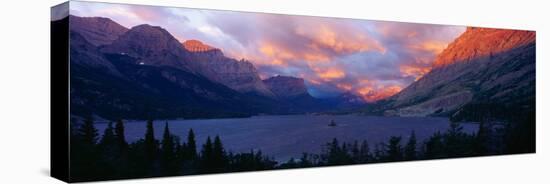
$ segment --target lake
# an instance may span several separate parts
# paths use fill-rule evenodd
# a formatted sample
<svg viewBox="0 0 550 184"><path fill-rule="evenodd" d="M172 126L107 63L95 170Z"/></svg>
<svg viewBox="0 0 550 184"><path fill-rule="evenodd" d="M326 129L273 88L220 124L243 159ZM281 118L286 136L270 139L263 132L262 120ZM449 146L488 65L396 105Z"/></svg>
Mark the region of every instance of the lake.
<svg viewBox="0 0 550 184"><path fill-rule="evenodd" d="M438 131L446 131L449 127L449 118L427 117L392 117L349 115L276 115L274 116L256 116L248 118L211 119L193 120L180 120L154 121L155 137L161 139L165 122L168 122L171 133L178 136L185 142L188 131L192 128L196 134L197 148L198 150L206 140L207 136L213 137L219 135L226 150L236 153L259 149L264 153L280 162L288 161L291 157L299 158L303 152L314 153L320 153L323 145L335 138L347 142L367 140L372 150L375 144L387 141L390 136L403 136L402 144L406 144L411 131L415 131L419 143ZM130 143L145 137L146 121L125 121L125 136ZM463 123L464 132L472 133L477 131L478 124ZM97 122L96 127L102 134L107 124ZM337 126L328 126L333 119Z"/></svg>

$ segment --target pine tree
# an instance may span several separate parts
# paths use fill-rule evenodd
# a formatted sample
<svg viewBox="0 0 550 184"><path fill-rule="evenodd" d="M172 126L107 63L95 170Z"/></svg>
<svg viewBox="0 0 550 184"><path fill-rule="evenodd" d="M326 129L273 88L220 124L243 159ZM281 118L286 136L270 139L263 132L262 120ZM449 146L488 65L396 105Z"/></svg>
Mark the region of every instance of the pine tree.
<svg viewBox="0 0 550 184"><path fill-rule="evenodd" d="M98 146L100 155L100 159L98 164L100 164L101 169L102 173L102 177L109 178L115 178L117 173L115 169L117 166L115 162L118 161L118 151L113 130L112 122L109 122L108 126L105 129L102 137L100 141Z"/></svg>
<svg viewBox="0 0 550 184"><path fill-rule="evenodd" d="M206 142L203 146L201 152L201 153L200 171L203 173L211 173L214 165L212 163L213 151L213 147L212 142L210 136L208 136Z"/></svg>
<svg viewBox="0 0 550 184"><path fill-rule="evenodd" d="M178 164L176 160L175 144L173 134L172 136L169 130L168 124L166 121L165 125L162 142L161 147L162 154L161 157L162 171L163 175L174 175L178 173Z"/></svg>
<svg viewBox="0 0 550 184"><path fill-rule="evenodd" d="M338 140L335 138L333 138L332 142L328 144L328 148L327 163L329 165L335 165L339 164L340 160L340 153L341 151Z"/></svg>
<svg viewBox="0 0 550 184"><path fill-rule="evenodd" d="M360 158L359 163L368 163L371 159L370 150L368 142L365 140L361 143L359 157Z"/></svg>
<svg viewBox="0 0 550 184"><path fill-rule="evenodd" d="M78 128L77 134L79 138L80 143L84 145L85 146L94 147L97 142L98 138L98 131L95 127L92 119L86 119L79 129Z"/></svg>
<svg viewBox="0 0 550 184"><path fill-rule="evenodd" d="M125 133L124 135L125 130L123 121L122 120L118 120L116 123L115 128L115 138L118 145L122 150L120 151L126 151L128 147L128 144L125 138Z"/></svg>
<svg viewBox="0 0 550 184"><path fill-rule="evenodd" d="M378 161L383 161L385 158L385 147L386 147L385 143L381 142L377 144L376 143L374 149L374 153L373 160Z"/></svg>
<svg viewBox="0 0 550 184"><path fill-rule="evenodd" d="M116 122L114 130L114 141L116 153L113 155L115 159L114 163L112 164L116 166L115 169L118 174L118 175L114 177L123 178L125 178L129 176L129 146L125 138L125 133L124 125L123 121L119 119Z"/></svg>
<svg viewBox="0 0 550 184"><path fill-rule="evenodd" d="M170 132L169 127L167 121L165 124L163 136L162 143L162 150L167 154L171 153L170 154L174 152L174 144L171 133Z"/></svg>
<svg viewBox="0 0 550 184"><path fill-rule="evenodd" d="M101 168L99 164L100 158L97 149L98 132L94 125L93 119L88 118L76 129L72 139L70 140L71 146L70 145L71 153L70 161L71 173L71 180L78 181L86 181L98 179L103 174Z"/></svg>
<svg viewBox="0 0 550 184"><path fill-rule="evenodd" d="M423 156L430 159L441 158L443 158L447 156L445 152L445 146L443 142L443 135L438 131L431 136L425 144L425 149L424 154Z"/></svg>
<svg viewBox="0 0 550 184"><path fill-rule="evenodd" d="M104 131L104 133L102 139L100 141L100 146L105 147L110 146L112 147L114 145L115 141L115 136L113 130L112 122L109 122L108 125Z"/></svg>
<svg viewBox="0 0 550 184"><path fill-rule="evenodd" d="M481 121L478 128L478 131L475 138L474 148L477 155L484 155L488 153L488 151L487 147L488 147L487 143L489 139L489 136L490 130L488 127L487 123L485 121Z"/></svg>
<svg viewBox="0 0 550 184"><path fill-rule="evenodd" d="M145 138L146 151L149 157L149 158L153 158L155 155L158 147L157 146L157 142L155 138L154 133L153 121L151 120L150 119L147 123Z"/></svg>
<svg viewBox="0 0 550 184"><path fill-rule="evenodd" d="M302 157L300 159L299 166L302 167L309 167L313 166L313 162L310 159L310 157L307 152L306 154L305 151L303 154L302 152Z"/></svg>
<svg viewBox="0 0 550 184"><path fill-rule="evenodd" d="M443 139L444 143L444 152L446 156L451 157L457 157L464 156L473 155L473 149L474 151L473 145L472 136L467 135L462 131L463 129L458 122L452 122L450 127L444 135Z"/></svg>
<svg viewBox="0 0 550 184"><path fill-rule="evenodd" d="M417 152L416 151L417 145L416 136L414 131L412 131L408 141L404 149L404 159L407 160L415 160L417 156Z"/></svg>
<svg viewBox="0 0 550 184"><path fill-rule="evenodd" d="M222 172L224 171L226 166L227 166L227 158L223 145L219 136L216 136L214 140L213 146L212 157L214 165L215 171L218 172Z"/></svg>
<svg viewBox="0 0 550 184"><path fill-rule="evenodd" d="M397 136L391 136L388 145L386 145L386 159L389 161L398 161L402 160L402 156L403 156L402 152L402 148L400 143L401 139L401 137L400 136L396 137Z"/></svg>
<svg viewBox="0 0 550 184"><path fill-rule="evenodd" d="M354 163L360 163L361 159L360 150L358 141L354 141L354 142L351 147L352 147L351 149L352 159Z"/></svg>
<svg viewBox="0 0 550 184"><path fill-rule="evenodd" d="M196 143L195 139L195 135L193 129L190 129L188 133L187 140L186 148L187 150L187 155L186 153L187 159L194 160L197 156Z"/></svg>
<svg viewBox="0 0 550 184"><path fill-rule="evenodd" d="M158 149L158 143L155 138L154 136L154 132L153 121L148 119L147 123L146 132L144 141L145 155L144 161L145 163L145 167L147 167L149 171L149 174L153 174L154 176L157 171L156 167L155 169L155 165Z"/></svg>

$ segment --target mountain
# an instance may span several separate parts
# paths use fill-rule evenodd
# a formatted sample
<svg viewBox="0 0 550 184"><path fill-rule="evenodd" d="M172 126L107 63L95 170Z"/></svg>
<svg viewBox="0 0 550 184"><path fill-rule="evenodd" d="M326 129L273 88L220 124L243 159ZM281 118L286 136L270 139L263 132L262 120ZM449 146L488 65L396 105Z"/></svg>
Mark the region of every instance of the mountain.
<svg viewBox="0 0 550 184"><path fill-rule="evenodd" d="M70 40L70 47L71 65L80 66L78 67L88 68L91 70L98 70L108 74L119 77L123 76L120 73L112 63L106 59L97 47L91 43L83 36L77 31L71 28L69 32Z"/></svg>
<svg viewBox="0 0 550 184"><path fill-rule="evenodd" d="M238 60L225 56L221 49L203 43L197 40L189 40L181 43L166 30L160 27L145 24L126 29L110 19L95 17L84 17L70 16L74 23L70 25L71 105L71 114L82 117L92 115L107 119L195 118L240 117L263 113L270 114L287 114L313 112L332 110L341 106L328 100L314 98L308 93L303 79L291 77L278 76L262 81L253 63L243 59Z"/></svg>
<svg viewBox="0 0 550 184"><path fill-rule="evenodd" d="M101 48L101 51L105 53L127 55L137 59L136 64L158 66L167 66L177 68L191 73L200 74L209 74L205 76L214 76L211 70L206 69L197 63L190 61L187 56L190 55L173 36L166 30L160 27L144 24L133 27L110 44Z"/></svg>
<svg viewBox="0 0 550 184"><path fill-rule="evenodd" d="M188 40L181 44L190 53L188 56L189 60L196 62L204 68L207 68L213 71L212 73L203 75L216 75L214 76L206 76L212 78L221 83L239 92L246 93L269 97L274 97L274 95L265 85L262 81L255 67L251 62L244 60L238 60L224 56L223 52L219 49L205 44L197 40Z"/></svg>
<svg viewBox="0 0 550 184"><path fill-rule="evenodd" d="M203 44L199 41L195 40L188 42L187 47L176 39L166 30L158 26L144 25L140 25L132 28L112 43L102 48L102 52L111 53L126 54L134 58L138 58L137 63L142 65L165 66L175 67L188 72L203 76L212 81L223 84L230 88L243 93L252 93L269 97L274 96L262 83L254 66L249 61L240 61L224 56L221 50Z"/></svg>
<svg viewBox="0 0 550 184"><path fill-rule="evenodd" d="M292 106L292 103L277 100L260 78L254 66L249 61L237 60L224 56L220 49L205 45L198 41L191 41L187 48L163 28L149 25L138 25L117 36L96 34L84 36L88 33L102 31L82 26L70 26L71 104L71 114L82 117L92 115L107 119L188 118L241 117L260 113L281 114L294 113L308 111L305 107ZM109 43L97 44L91 43L98 40L114 40ZM94 20L86 18L89 22L110 21L109 19ZM73 20L82 20L75 16L71 16Z"/></svg>
<svg viewBox="0 0 550 184"><path fill-rule="evenodd" d="M276 75L278 76L271 77L262 81L278 98L291 98L299 96L310 96L310 95L307 90L306 86L304 82L304 80L305 79L288 76L284 76Z"/></svg>
<svg viewBox="0 0 550 184"><path fill-rule="evenodd" d="M346 92L336 96L323 99L324 103L329 104L332 108L333 109L344 110L348 110L347 111L360 109L371 108L370 104L361 97L351 92Z"/></svg>
<svg viewBox="0 0 550 184"><path fill-rule="evenodd" d="M125 118L132 119L163 118L175 118L226 117L247 116L266 110L269 106L237 92L221 84L213 82L204 77L169 66L136 65L137 58L122 54L101 54L98 49L77 32L71 31L70 84L71 114L79 116L95 115L109 119Z"/></svg>
<svg viewBox="0 0 550 184"><path fill-rule="evenodd" d="M128 29L115 22L108 18L96 17L81 17L70 15L69 18L69 23L72 30L79 33L83 37L91 43L92 45L97 46L106 45L111 43L115 40L121 35L125 33Z"/></svg>
<svg viewBox="0 0 550 184"><path fill-rule="evenodd" d="M529 31L483 28L474 28L470 27L436 57L432 70L421 78L397 94L384 101L382 108L386 115L411 116L451 115L460 111L463 107L475 104L496 104L501 107L530 107L534 106L535 90L535 47L536 43L535 32Z"/></svg>
<svg viewBox="0 0 550 184"><path fill-rule="evenodd" d="M304 82L304 79L295 77L277 75L264 80L263 81L270 91L271 90L274 94L276 99L282 103L287 105L290 111L303 113L306 112L317 112L321 111L334 110L333 106L324 99L318 99L310 95Z"/></svg>
<svg viewBox="0 0 550 184"><path fill-rule="evenodd" d="M187 40L181 44L185 47L185 49L191 52L206 52L216 50L220 51L218 49L205 44L198 40Z"/></svg>
<svg viewBox="0 0 550 184"><path fill-rule="evenodd" d="M91 28L76 26L70 26L70 44L71 86L70 90L71 114L78 116L96 115L103 118L110 119L124 118L133 119L162 118L204 118L248 116L262 112L283 113L285 108L278 105L271 100L242 94L226 86L208 78L194 68L204 66L190 60L189 52L167 32L163 28L146 25L141 25L128 30L111 43L106 45L95 45L89 40L109 40L111 35L88 37L82 35L90 32ZM79 18L72 16L72 21Z"/></svg>

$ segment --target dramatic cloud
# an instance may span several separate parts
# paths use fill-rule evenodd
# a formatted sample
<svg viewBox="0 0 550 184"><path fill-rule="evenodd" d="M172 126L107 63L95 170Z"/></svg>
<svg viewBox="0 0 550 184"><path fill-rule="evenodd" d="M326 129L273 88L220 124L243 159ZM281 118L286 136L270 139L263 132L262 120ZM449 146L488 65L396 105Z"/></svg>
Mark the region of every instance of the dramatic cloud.
<svg viewBox="0 0 550 184"><path fill-rule="evenodd" d="M146 6L134 6L115 4L76 2L71 2L71 13L80 16L98 16L111 18L127 27L143 24L159 25L165 28L181 41L189 39L196 39L215 47L221 48L227 56L251 61L258 69L263 79L275 75L288 75L304 78L311 94L318 97L333 96L349 92L362 96L366 101L375 101L395 94L426 73L430 71L433 60L451 41L464 31L465 27L359 20L328 18L305 16L295 16L192 9Z"/></svg>

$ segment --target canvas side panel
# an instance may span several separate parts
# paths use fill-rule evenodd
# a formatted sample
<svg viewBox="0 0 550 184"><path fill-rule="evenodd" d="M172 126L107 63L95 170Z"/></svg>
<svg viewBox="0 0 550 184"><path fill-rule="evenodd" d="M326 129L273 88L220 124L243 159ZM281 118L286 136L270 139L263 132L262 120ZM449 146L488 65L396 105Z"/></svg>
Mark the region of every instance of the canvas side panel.
<svg viewBox="0 0 550 184"><path fill-rule="evenodd" d="M51 152L51 176L64 181L69 182L69 108L69 22L68 18L69 6L69 1L53 7L52 6L51 11L50 46L51 50L50 62L51 102L51 117L50 121L51 135Z"/></svg>

